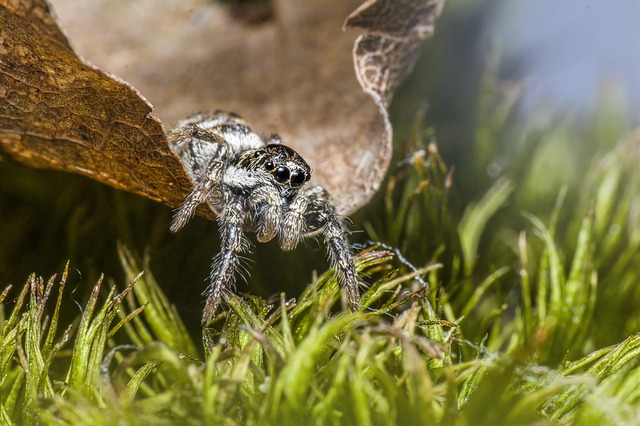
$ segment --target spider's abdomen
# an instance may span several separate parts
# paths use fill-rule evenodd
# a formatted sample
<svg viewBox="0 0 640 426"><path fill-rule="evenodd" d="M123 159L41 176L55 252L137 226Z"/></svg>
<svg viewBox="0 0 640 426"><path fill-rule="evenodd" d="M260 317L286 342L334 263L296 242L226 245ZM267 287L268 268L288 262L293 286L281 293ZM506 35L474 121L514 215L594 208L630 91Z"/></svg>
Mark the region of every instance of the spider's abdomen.
<svg viewBox="0 0 640 426"><path fill-rule="evenodd" d="M173 150L181 159L188 174L196 183L202 180L211 160L215 158L230 158L243 152L261 147L264 143L260 136L253 132L247 123L240 117L232 113L220 111L207 112L195 114L180 122L169 134L169 140ZM221 149L226 150L221 154Z"/></svg>

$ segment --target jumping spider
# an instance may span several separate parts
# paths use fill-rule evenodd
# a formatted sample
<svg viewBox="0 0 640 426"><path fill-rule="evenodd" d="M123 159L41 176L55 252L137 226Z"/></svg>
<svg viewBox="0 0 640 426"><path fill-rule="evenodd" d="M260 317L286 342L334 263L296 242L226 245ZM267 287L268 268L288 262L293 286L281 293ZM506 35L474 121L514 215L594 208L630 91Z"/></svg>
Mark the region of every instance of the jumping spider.
<svg viewBox="0 0 640 426"><path fill-rule="evenodd" d="M268 242L277 236L282 251L293 250L303 238L322 232L330 261L337 275L338 282L345 288L349 308L354 311L359 305L359 283L344 224L331 201L328 192L321 186L303 188L311 176L311 169L304 159L294 150L280 143L280 139L276 134L264 139L252 131L243 118L231 113L217 111L194 115L180 122L170 134L172 149L181 158L188 173L195 183L195 187L175 214L170 229L176 233L191 219L200 204L206 203L217 213L221 239L221 252L214 257L203 317L203 325L210 322L222 300L223 292L233 288L241 254L249 251L249 242L243 231L255 232L258 242Z"/></svg>

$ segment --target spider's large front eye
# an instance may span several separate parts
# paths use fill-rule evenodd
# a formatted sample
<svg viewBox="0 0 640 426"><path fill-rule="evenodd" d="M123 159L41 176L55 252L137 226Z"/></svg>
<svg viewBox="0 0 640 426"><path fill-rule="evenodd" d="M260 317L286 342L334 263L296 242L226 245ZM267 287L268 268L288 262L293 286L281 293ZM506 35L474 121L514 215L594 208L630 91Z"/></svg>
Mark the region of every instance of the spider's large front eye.
<svg viewBox="0 0 640 426"><path fill-rule="evenodd" d="M291 175L291 186L295 188L302 186L305 182L306 181L306 177L304 173L298 170L295 170Z"/></svg>
<svg viewBox="0 0 640 426"><path fill-rule="evenodd" d="M289 169L283 166L279 166L273 173L274 178L277 182L282 183L286 182L289 178L290 177L290 173Z"/></svg>

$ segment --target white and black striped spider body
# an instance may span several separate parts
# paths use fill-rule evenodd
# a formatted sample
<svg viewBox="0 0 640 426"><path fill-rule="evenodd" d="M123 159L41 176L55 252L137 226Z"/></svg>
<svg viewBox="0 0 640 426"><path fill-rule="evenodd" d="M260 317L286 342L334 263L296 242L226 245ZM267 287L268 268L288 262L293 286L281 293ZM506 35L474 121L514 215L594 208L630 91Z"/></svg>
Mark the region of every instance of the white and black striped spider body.
<svg viewBox="0 0 640 426"><path fill-rule="evenodd" d="M221 238L221 252L214 257L202 323L209 324L223 298L223 292L233 289L241 255L249 251L249 244L244 231L255 232L258 241L265 242L277 238L282 249L286 251L294 249L302 239L318 232L323 234L329 257L340 284L345 288L349 308L355 310L359 303L359 283L343 220L337 213L327 191L320 186L304 188L311 176L311 168L295 150L281 144L278 136L273 135L266 140L253 132L245 121L235 114L217 111L192 116L180 122L170 134L170 140L174 151L181 159L195 186L175 215L170 229L175 233L188 222L200 204L206 203L217 212Z"/></svg>

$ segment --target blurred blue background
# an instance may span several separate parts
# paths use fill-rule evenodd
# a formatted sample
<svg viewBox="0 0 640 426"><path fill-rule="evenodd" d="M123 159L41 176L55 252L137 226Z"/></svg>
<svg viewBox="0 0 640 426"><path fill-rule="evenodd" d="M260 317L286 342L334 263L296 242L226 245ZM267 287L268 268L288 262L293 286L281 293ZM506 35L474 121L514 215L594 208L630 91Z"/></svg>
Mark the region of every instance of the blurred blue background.
<svg viewBox="0 0 640 426"><path fill-rule="evenodd" d="M614 2L603 0L520 0L503 2L490 19L486 31L504 49L504 59L518 67L526 85L525 104L529 106L547 103L567 107L580 107L591 104L604 86L614 83L625 96L635 110L640 103L640 0L619 0Z"/></svg>

